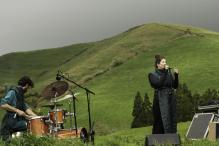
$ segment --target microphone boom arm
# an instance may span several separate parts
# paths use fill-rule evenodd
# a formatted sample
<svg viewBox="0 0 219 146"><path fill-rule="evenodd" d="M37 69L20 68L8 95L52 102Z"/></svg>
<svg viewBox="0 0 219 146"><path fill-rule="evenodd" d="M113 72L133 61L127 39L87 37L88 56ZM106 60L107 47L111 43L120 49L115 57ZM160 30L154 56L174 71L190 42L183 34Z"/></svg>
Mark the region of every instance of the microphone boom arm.
<svg viewBox="0 0 219 146"><path fill-rule="evenodd" d="M91 120L90 105L90 96L88 95L92 94L95 95L95 93L90 90L89 89L78 84L72 80L69 79L69 75L68 77L64 77L66 76L59 70L57 74L57 77L55 77L61 80L61 78L62 78L74 84L82 89L84 89L86 92L87 100L88 108L89 124L89 134L92 145L94 145L94 137L95 133L93 129L93 126L91 126Z"/></svg>

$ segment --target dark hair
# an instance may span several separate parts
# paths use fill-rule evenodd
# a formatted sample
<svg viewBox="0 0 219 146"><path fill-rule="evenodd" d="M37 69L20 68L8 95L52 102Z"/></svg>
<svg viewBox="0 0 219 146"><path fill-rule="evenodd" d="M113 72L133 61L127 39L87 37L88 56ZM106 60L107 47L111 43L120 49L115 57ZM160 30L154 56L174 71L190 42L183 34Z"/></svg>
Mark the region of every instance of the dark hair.
<svg viewBox="0 0 219 146"><path fill-rule="evenodd" d="M34 87L34 84L32 80L27 76L23 76L23 77L19 79L18 84L19 85L23 87L27 84L32 87Z"/></svg>
<svg viewBox="0 0 219 146"><path fill-rule="evenodd" d="M164 56L159 55L155 55L155 68L157 68L157 64L159 64L161 60L165 58Z"/></svg>

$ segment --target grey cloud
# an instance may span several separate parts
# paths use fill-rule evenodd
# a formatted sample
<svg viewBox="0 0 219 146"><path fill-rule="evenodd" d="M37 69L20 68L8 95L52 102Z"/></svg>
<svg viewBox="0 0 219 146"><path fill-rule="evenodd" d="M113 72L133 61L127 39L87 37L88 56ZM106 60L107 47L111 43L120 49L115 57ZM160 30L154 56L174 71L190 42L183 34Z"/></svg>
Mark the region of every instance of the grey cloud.
<svg viewBox="0 0 219 146"><path fill-rule="evenodd" d="M0 16L1 20L0 29L0 48L5 49L0 51L0 55L10 52L28 50L59 47L71 44L91 41L95 41L110 37L126 30L134 26L146 23L153 22L171 23L186 24L206 28L215 31L219 31L219 20L217 16L219 1L217 0L18 0L20 1L12 0L0 0Z"/></svg>

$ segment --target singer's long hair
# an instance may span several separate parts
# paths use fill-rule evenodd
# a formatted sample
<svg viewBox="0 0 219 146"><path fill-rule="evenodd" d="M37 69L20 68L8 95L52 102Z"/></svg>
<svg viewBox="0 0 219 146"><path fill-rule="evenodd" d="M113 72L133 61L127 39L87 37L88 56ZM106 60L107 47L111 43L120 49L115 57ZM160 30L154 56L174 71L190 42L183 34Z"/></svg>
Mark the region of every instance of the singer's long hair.
<svg viewBox="0 0 219 146"><path fill-rule="evenodd" d="M154 64L156 70L158 68L157 65L158 64L159 64L162 59L165 59L165 57L160 55L155 55L155 66Z"/></svg>

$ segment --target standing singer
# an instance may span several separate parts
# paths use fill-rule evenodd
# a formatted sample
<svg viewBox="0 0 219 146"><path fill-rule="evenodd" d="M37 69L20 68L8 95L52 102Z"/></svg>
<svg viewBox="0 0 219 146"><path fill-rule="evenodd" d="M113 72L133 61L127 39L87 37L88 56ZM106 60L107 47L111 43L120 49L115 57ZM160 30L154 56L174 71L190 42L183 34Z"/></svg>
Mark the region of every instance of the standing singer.
<svg viewBox="0 0 219 146"><path fill-rule="evenodd" d="M174 71L172 75L171 68L167 65L165 57L156 54L155 59L155 72L149 74L148 76L150 84L155 91L154 93L153 106L154 107L152 107L154 120L152 132L154 134L175 133L177 132L176 111L176 98L174 94L174 89L177 89L178 85L178 69L174 69Z"/></svg>

